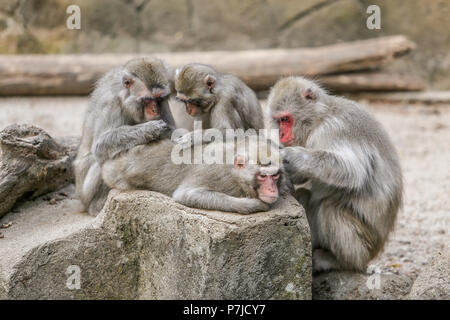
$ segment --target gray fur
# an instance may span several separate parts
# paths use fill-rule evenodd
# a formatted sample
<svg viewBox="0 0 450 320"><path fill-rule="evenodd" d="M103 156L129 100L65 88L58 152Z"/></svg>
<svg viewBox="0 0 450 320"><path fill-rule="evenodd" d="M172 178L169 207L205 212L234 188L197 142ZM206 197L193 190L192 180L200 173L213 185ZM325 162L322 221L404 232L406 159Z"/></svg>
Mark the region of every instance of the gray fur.
<svg viewBox="0 0 450 320"><path fill-rule="evenodd" d="M171 154L174 143L167 138L147 145L136 146L127 152L116 158L105 162L102 169L103 178L109 187L122 190L139 189L151 190L171 196L178 202L187 206L198 208L234 212L244 214L268 210L270 205L258 199L256 175L262 166L258 164L247 164L246 168L238 170L233 164L174 164L171 160ZM282 174L278 184L280 192L288 192L285 185ZM278 166L281 170L281 164L270 163L274 166Z"/></svg>
<svg viewBox="0 0 450 320"><path fill-rule="evenodd" d="M135 146L149 142L167 134L169 130L173 125L173 121L167 100L170 93L169 72L164 63L157 59L148 59L141 58L131 60L123 66L110 71L96 83L96 87L90 98L89 105L85 115L81 142L74 165L76 185L76 193L89 213L95 215L101 210L106 199L109 189L103 182L101 178L100 165L107 159L113 158ZM161 119L150 121L145 116L141 100L146 95L151 95L155 90L160 90L167 98L161 99ZM126 88L123 82L125 78L134 78L134 84L130 89Z"/></svg>
<svg viewBox="0 0 450 320"><path fill-rule="evenodd" d="M397 155L389 137L379 122L358 104L346 99L330 95L315 83L300 77L281 79L273 88L269 97L268 110L271 117L286 110L293 115L295 139L293 145L282 150L286 170L294 184L303 182L305 178L311 180L311 190L297 195L306 209L311 229L314 253L313 258L315 271L325 271L331 269L348 269L364 271L367 265L382 249L395 223L397 213L402 204L403 187L401 169ZM312 91L317 99L312 101L304 98L303 93L308 89Z"/></svg>

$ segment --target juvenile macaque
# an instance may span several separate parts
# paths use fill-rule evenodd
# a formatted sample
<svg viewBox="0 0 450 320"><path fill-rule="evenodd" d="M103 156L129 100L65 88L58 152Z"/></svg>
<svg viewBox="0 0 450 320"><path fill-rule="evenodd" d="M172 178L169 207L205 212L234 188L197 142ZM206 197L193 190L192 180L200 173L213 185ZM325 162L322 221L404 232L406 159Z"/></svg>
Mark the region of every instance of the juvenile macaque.
<svg viewBox="0 0 450 320"><path fill-rule="evenodd" d="M337 269L365 270L369 261L381 251L390 232L393 228L398 211L402 204L402 176L397 154L387 134L380 124L367 112L355 102L329 94L315 83L300 77L293 77L280 80L273 88L268 99L268 110L273 122L280 130L280 142L289 147L282 149L282 154L286 171L294 184L302 183L307 178L311 183L311 191L299 192L307 213L312 235L313 249L313 267L316 272Z"/></svg>
<svg viewBox="0 0 450 320"><path fill-rule="evenodd" d="M169 135L174 122L167 101L171 92L170 87L168 69L162 61L157 59L138 58L131 60L124 65L109 72L97 82L96 87L90 98L89 106L86 112L83 127L83 134L77 157L74 163L76 186L76 192L89 214L97 214L102 208L110 189L102 182L100 166L106 159L110 159L137 145L144 144L159 138Z"/></svg>
<svg viewBox="0 0 450 320"><path fill-rule="evenodd" d="M254 92L238 78L232 75L220 73L208 65L196 64L188 64L176 70L175 77L175 89L177 93L176 99L185 105L188 114L203 123L203 130L211 128L224 129L241 129L245 130L252 129L258 130L264 128L264 123L263 116L259 102ZM178 142L187 143L192 140L193 132L184 137Z"/></svg>
<svg viewBox="0 0 450 320"><path fill-rule="evenodd" d="M289 187L285 184L279 158L278 147L268 142L259 141L258 148L265 151L253 151L241 153L239 148L235 149L230 143L214 142L208 145L209 150L224 150L223 155L232 153L231 164L200 164L196 165L187 163L176 164L172 160L174 143L167 138L147 145L137 146L116 158L105 162L102 169L103 179L109 187L122 190L141 189L159 192L173 197L175 201L190 207L233 212L244 214L268 210L273 203L279 198L280 186L283 193Z"/></svg>

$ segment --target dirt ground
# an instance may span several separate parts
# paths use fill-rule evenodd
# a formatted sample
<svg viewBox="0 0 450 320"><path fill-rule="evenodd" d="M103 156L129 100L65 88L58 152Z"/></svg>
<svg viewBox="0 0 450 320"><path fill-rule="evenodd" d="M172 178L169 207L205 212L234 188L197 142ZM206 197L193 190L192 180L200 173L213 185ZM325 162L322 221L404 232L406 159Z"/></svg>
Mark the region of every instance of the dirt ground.
<svg viewBox="0 0 450 320"><path fill-rule="evenodd" d="M381 271L407 275L412 279L416 278L421 268L426 265L437 251L450 244L450 120L450 105L431 106L423 105L391 105L374 104L367 106L378 120L383 123L396 145L402 163L405 186L404 195L404 207L399 215L396 228L385 250L372 264L381 269ZM46 130L54 136L80 135L83 114L88 100L82 97L61 98L14 98L0 99L0 129L14 122L34 124Z"/></svg>

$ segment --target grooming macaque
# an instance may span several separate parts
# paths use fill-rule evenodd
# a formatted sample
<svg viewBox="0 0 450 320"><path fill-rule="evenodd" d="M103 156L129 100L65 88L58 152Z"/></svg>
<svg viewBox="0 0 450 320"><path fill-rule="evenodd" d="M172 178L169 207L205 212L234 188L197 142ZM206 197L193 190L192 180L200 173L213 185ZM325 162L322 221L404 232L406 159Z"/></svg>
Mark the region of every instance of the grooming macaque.
<svg viewBox="0 0 450 320"><path fill-rule="evenodd" d="M220 73L208 65L196 64L188 64L176 70L175 77L175 89L177 93L176 99L185 104L186 112L197 120L202 122L204 130L209 128L226 129L241 129L245 130L252 129L258 130L264 128L264 123L259 102L254 92L238 78L232 75ZM185 143L192 142L193 131L191 133L182 138L179 142Z"/></svg>
<svg viewBox="0 0 450 320"><path fill-rule="evenodd" d="M124 65L109 72L98 81L95 89L90 98L89 106L84 119L82 139L74 165L76 184L76 192L89 214L96 214L102 209L109 189L103 182L101 176L101 165L106 159L110 159L137 145L144 144L159 138L168 136L173 125L173 119L169 109L168 100L170 93L169 70L161 60L155 59L138 58L131 60Z"/></svg>
<svg viewBox="0 0 450 320"><path fill-rule="evenodd" d="M301 201L306 210L311 231L313 250L313 267L316 272L336 269L365 270L369 261L381 251L390 232L393 228L398 211L402 203L402 176L397 154L387 134L380 124L358 104L349 100L331 95L313 82L300 77L293 77L280 80L272 89L268 99L268 110L274 124L280 128L280 142L289 147L285 148L281 151L286 172L295 185L309 179L311 183L310 191L300 192Z"/></svg>
<svg viewBox="0 0 450 320"><path fill-rule="evenodd" d="M277 201L281 186L283 191L287 188L281 170L278 147L266 141L258 140L258 149L252 148L247 148L248 152L241 152L242 148L236 147L231 143L213 142L208 145L209 150L223 150L224 155L232 153L231 164L192 164L186 163L176 164L172 161L174 156L172 150L176 145L168 138L146 145L137 146L122 155L104 163L102 170L104 180L109 187L122 190L141 189L159 192L173 197L175 201L190 207L233 212L244 214L268 210L271 204ZM190 152L192 147L188 147L184 152Z"/></svg>

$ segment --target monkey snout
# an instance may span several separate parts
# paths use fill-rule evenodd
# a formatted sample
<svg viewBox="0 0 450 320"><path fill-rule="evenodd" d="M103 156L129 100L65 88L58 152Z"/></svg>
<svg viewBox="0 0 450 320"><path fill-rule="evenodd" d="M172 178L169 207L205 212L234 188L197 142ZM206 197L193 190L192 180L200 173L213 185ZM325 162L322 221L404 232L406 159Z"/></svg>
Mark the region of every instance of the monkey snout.
<svg viewBox="0 0 450 320"><path fill-rule="evenodd" d="M160 113L159 111L158 104L154 99L146 97L142 98L141 99L141 104L143 105L145 117L149 120L153 120L158 117L159 117Z"/></svg>
<svg viewBox="0 0 450 320"><path fill-rule="evenodd" d="M271 204L277 201L279 194L277 184L271 179L267 179L267 180L263 182L260 186L258 190L258 195L260 200L266 203Z"/></svg>
<svg viewBox="0 0 450 320"><path fill-rule="evenodd" d="M189 115L194 116L198 115L200 112L198 108L189 104L186 104L186 111Z"/></svg>

